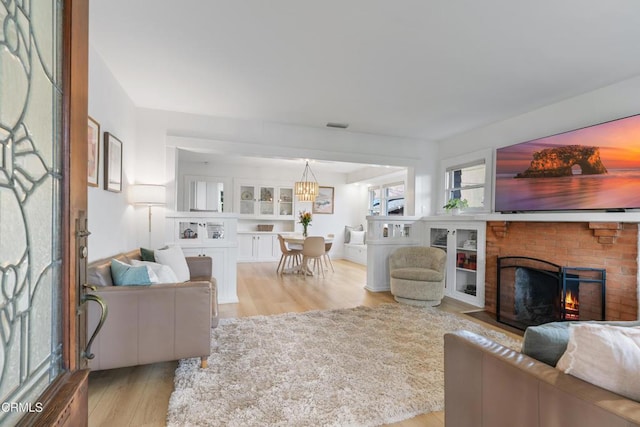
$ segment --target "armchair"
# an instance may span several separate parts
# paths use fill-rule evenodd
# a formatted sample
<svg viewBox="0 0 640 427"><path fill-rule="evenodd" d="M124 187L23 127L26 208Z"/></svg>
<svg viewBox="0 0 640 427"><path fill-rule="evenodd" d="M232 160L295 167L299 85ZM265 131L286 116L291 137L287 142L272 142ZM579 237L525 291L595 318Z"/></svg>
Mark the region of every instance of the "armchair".
<svg viewBox="0 0 640 427"><path fill-rule="evenodd" d="M438 306L444 296L446 259L446 252L439 248L416 246L414 247L403 247L396 250L389 256L390 289L396 301L415 306Z"/></svg>

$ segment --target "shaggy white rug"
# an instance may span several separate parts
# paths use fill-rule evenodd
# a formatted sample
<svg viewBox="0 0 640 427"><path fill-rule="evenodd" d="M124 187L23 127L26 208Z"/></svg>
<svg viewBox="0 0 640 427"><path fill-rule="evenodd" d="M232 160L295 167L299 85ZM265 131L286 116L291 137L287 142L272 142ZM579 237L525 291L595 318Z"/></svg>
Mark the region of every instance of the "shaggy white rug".
<svg viewBox="0 0 640 427"><path fill-rule="evenodd" d="M180 360L175 377L175 388L169 403L168 426L370 426L399 421L426 412L444 410L443 334L464 328L519 350L520 342L459 316L431 308L418 308L396 304L385 304L374 308L365 307L223 320L212 332L212 351L207 369L200 369L199 359Z"/></svg>

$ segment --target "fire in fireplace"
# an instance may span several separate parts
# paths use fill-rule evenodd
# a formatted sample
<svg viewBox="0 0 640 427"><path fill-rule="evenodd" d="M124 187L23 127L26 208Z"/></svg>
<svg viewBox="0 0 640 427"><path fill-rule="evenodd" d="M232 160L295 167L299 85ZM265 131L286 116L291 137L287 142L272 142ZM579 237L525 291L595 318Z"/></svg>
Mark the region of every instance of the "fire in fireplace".
<svg viewBox="0 0 640 427"><path fill-rule="evenodd" d="M542 260L525 257L499 257L498 262L497 293L497 320L523 330L527 327L555 321L600 320L604 320L605 294L605 270L588 268L564 267Z"/></svg>
<svg viewBox="0 0 640 427"><path fill-rule="evenodd" d="M579 298L578 289L573 290L569 289L566 294L564 303L565 315L565 320L579 320Z"/></svg>

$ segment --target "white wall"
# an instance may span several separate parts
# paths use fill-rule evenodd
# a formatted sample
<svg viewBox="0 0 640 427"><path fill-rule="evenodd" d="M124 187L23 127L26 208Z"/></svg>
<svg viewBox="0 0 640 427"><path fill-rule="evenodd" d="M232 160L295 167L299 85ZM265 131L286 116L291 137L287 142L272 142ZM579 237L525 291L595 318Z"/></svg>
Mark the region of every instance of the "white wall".
<svg viewBox="0 0 640 427"><path fill-rule="evenodd" d="M178 176L173 160L179 148L213 153L286 158L305 158L410 167L420 170L426 175L432 173L433 153L429 154L427 159L420 158L433 150L437 150L437 144L418 140L357 133L333 129L304 127L291 125L196 115L147 109L137 109L137 136L136 177L148 179L152 183L167 184L169 197L174 194L173 187ZM365 207L361 218L345 218L342 225L365 222L366 206L366 191L345 188L345 194L356 193L358 198L348 197L342 207L357 199ZM278 179L283 172L270 170L262 174L260 179ZM164 210L158 209L159 213L154 216L154 230L162 228L155 225ZM293 181L299 178L301 170L286 176ZM166 174L158 176L161 164L166 164ZM329 186L346 185L346 178L337 181ZM204 175L224 176L219 169ZM175 206L175 201L169 198L166 211ZM422 200L419 205L431 206L431 200ZM153 242L159 242L160 237L154 232ZM336 196L340 198L344 191L336 189ZM159 144L164 144L166 151L159 150ZM248 177L256 176L256 171L252 170ZM430 197L430 192L423 192L424 197ZM340 201L336 200L337 209Z"/></svg>
<svg viewBox="0 0 640 427"><path fill-rule="evenodd" d="M128 185L138 183L167 185L167 195L174 194L176 171L174 164L175 148L199 149L211 152L258 156L304 158L415 167L418 171L424 164L416 153L436 149L436 144L417 140L356 133L332 129L315 128L214 117L136 108L95 51L90 49L89 114L101 123L103 131L110 131L124 142L124 180L122 193L111 193L98 188L89 188L89 220L93 233L90 239L90 260L98 259L140 246L157 247L165 243L165 213L176 205L170 198L166 207L153 207L152 235L147 235L147 208L129 206L126 196ZM322 184L336 187L336 214L314 218L314 231L339 234L344 224L365 223L367 200L366 188L359 188L353 184L346 184L346 178L329 177ZM267 171L260 178L275 179L282 172ZM287 174L287 179L296 180L301 171L296 171L294 178ZM355 204L359 205L357 209L342 210ZM256 176L253 171L246 176Z"/></svg>
<svg viewBox="0 0 640 427"><path fill-rule="evenodd" d="M99 164L99 187L88 187L88 226L92 234L89 237L89 261L107 257L120 252L133 249L137 245L133 230L134 208L128 204L126 194L127 186L134 178L135 165L134 160L136 148L136 108L94 49L89 49L89 115L100 123L100 133L109 132L123 142L123 191L119 193L109 192L103 189L104 181L104 157L103 134L100 141L101 146Z"/></svg>

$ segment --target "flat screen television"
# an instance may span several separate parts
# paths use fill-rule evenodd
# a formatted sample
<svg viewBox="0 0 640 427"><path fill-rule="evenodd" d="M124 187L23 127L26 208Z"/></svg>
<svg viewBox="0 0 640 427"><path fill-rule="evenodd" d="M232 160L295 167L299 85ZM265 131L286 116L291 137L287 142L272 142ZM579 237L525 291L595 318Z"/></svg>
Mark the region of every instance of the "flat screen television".
<svg viewBox="0 0 640 427"><path fill-rule="evenodd" d="M497 149L496 156L495 199L495 212L590 210L618 211L627 209L640 208L640 114Z"/></svg>

